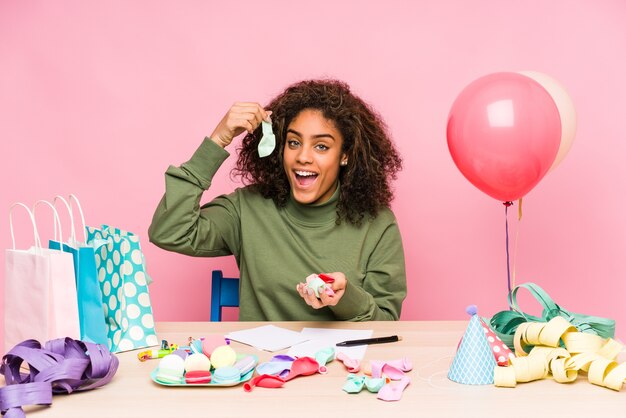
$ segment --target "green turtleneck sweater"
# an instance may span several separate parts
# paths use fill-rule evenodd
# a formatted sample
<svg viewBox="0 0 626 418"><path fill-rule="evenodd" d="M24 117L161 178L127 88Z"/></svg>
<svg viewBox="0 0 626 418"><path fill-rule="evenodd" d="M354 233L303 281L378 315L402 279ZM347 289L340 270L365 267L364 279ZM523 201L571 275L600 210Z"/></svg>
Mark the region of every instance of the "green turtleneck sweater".
<svg viewBox="0 0 626 418"><path fill-rule="evenodd" d="M239 188L232 193L218 197L200 208L201 195L210 188L212 177L230 154L207 137L190 160L179 167L170 166L166 172L166 191L156 210L149 231L150 241L164 249L189 255L210 257L234 255L240 270L240 302L239 319L248 321L329 320L398 320L406 293L406 277L402 241L396 220L390 209L384 209L372 220L364 220L359 227L344 221L339 225L335 223L338 191L325 203L318 205L302 205L291 199L284 209L247 187ZM313 273L333 272L342 271L347 277L346 291L337 305L316 310L307 305L296 290L296 285Z"/></svg>

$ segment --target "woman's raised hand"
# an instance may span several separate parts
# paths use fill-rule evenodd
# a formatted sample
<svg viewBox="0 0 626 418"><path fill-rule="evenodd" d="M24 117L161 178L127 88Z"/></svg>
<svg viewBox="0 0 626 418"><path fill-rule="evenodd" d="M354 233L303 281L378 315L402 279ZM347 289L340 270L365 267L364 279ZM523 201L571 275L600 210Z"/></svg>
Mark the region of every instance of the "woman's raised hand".
<svg viewBox="0 0 626 418"><path fill-rule="evenodd" d="M252 133L259 125L264 120L270 122L271 111L266 111L259 103L251 102L236 102L228 111L219 123L213 132L210 137L214 142L224 148L230 144L234 138L245 131Z"/></svg>

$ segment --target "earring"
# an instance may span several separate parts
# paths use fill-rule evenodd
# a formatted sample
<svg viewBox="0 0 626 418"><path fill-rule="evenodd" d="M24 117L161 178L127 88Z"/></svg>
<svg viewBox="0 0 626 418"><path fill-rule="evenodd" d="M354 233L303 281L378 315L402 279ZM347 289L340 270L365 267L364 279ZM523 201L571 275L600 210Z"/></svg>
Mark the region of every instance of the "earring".
<svg viewBox="0 0 626 418"><path fill-rule="evenodd" d="M347 164L347 160L343 160L345 161L341 161L340 164L342 166L346 166Z"/></svg>

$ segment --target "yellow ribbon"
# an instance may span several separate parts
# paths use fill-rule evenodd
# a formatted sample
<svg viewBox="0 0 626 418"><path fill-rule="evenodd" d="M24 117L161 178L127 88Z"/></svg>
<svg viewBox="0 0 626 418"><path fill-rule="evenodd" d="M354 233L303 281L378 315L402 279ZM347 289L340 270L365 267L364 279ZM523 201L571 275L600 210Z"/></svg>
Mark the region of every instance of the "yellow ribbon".
<svg viewBox="0 0 626 418"><path fill-rule="evenodd" d="M605 339L592 334L578 332L575 327L561 316L556 316L548 322L528 322L520 324L514 336L514 344L516 357L511 359L511 367L496 366L494 370L494 384L500 387L515 387L518 382L528 382L544 378L550 374L559 384L575 381L580 371L587 373L588 380L593 384L620 391L626 379L626 362L620 364L615 360L624 346L611 338ZM561 341L566 348L560 347Z"/></svg>

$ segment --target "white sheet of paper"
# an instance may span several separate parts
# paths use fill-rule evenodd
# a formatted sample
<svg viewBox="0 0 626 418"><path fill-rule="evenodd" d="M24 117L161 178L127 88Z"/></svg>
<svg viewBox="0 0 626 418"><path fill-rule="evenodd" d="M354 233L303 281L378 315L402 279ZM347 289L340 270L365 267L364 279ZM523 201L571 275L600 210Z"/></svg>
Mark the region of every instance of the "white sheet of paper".
<svg viewBox="0 0 626 418"><path fill-rule="evenodd" d="M335 348L336 353L342 352L353 359L362 360L367 349L367 345L347 347L335 347L336 343L348 340L371 338L374 330L359 330L337 329L315 328L303 328L301 335L305 336L308 341L292 346L287 354L291 356L296 356L301 357L305 356L314 357L316 352L331 346Z"/></svg>
<svg viewBox="0 0 626 418"><path fill-rule="evenodd" d="M258 327L239 331L235 331L225 335L226 338L258 348L258 349L272 352L288 348L296 344L300 343L309 339L309 337L303 335L299 332L294 331L272 325L266 325Z"/></svg>

